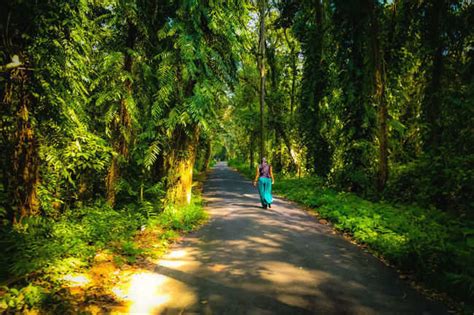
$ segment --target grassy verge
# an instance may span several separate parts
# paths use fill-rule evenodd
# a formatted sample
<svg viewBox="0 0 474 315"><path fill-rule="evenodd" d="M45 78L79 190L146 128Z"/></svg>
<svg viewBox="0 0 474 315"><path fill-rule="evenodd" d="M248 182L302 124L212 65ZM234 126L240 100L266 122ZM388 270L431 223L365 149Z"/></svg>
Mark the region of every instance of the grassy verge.
<svg viewBox="0 0 474 315"><path fill-rule="evenodd" d="M0 312L22 312L33 309L57 313L75 312L90 304L113 303L113 297L108 287L114 282L110 278L122 268L131 268L139 263L158 257L184 232L191 231L204 222L206 218L200 193L200 185L196 185L191 204L184 207L163 206L159 201L145 201L126 205L114 210L101 201L92 206L75 209L64 214L60 219L32 218L21 225L1 229L0 265L3 284L0 288ZM71 286L71 280L77 281L77 275L88 280L88 290L77 290L77 286Z"/></svg>
<svg viewBox="0 0 474 315"><path fill-rule="evenodd" d="M447 293L458 300L474 301L474 235L473 222L464 221L434 208L427 208L410 205L393 204L369 201L350 193L338 192L325 187L323 181L317 177L287 178L278 177L274 186L275 193L313 209L320 217L331 221L336 229L349 234L360 244L366 245L373 253L394 265L410 277L420 280L428 286ZM253 172L244 164L233 161L229 164L247 176L252 176ZM464 306L470 310L473 306Z"/></svg>
<svg viewBox="0 0 474 315"><path fill-rule="evenodd" d="M256 170L254 169L250 169L248 163L242 163L241 161L235 160L231 160L229 161L228 162L228 166L229 166L236 169L237 170L246 177L250 179L254 179L255 174Z"/></svg>

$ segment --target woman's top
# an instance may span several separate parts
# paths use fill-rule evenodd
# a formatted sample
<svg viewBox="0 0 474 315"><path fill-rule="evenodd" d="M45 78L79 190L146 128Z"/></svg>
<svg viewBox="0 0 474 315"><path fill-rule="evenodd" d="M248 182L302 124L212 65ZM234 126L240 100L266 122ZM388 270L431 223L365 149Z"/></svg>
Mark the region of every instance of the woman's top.
<svg viewBox="0 0 474 315"><path fill-rule="evenodd" d="M260 177L271 178L270 173L270 165L266 163L263 163L259 165L259 175Z"/></svg>

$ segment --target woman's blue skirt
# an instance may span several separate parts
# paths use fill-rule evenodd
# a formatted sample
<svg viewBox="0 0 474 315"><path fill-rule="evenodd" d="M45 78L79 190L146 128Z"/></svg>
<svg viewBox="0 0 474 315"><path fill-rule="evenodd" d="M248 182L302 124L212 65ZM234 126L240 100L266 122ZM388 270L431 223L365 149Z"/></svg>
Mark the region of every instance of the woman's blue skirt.
<svg viewBox="0 0 474 315"><path fill-rule="evenodd" d="M267 206L272 204L273 200L271 192L272 192L272 182L270 178L262 177L260 177L258 181L258 190L260 195L260 199L263 207Z"/></svg>

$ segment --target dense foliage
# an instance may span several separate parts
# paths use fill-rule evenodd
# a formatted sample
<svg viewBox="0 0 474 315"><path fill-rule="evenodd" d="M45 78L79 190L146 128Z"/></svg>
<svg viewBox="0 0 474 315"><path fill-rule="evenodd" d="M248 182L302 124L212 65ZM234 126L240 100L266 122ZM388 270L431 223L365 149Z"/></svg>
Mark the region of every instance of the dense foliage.
<svg viewBox="0 0 474 315"><path fill-rule="evenodd" d="M319 175L335 187L373 197L382 197L427 205L431 204L459 215L471 216L474 175L469 165L473 164L473 64L472 33L473 6L467 1L379 1L309 1L276 1L266 14L267 24L266 60L268 65L265 121L267 138L265 150L277 170L290 173L301 172ZM233 102L235 114L238 118L230 132L238 144L233 156L249 161L253 164L256 160L253 153L258 143L256 92L251 89L256 85L256 60L245 59L239 75L242 84L238 86Z"/></svg>
<svg viewBox="0 0 474 315"><path fill-rule="evenodd" d="M0 267L2 280L21 279L47 270L61 259L81 257L84 263L97 251L110 245L132 254L136 252L129 241L143 225L159 225L165 230L187 230L202 220L203 213L192 201L193 174L207 169L215 159L237 158L251 170L264 154L278 173L290 176L316 178L287 180L279 188L288 196L316 208L342 228L403 267L412 259L410 267L422 275L424 270L445 270L439 281L449 283L449 289L462 288L472 296L472 270L463 270L473 249L474 141L473 133L474 7L469 0L370 1L314 0L197 1L193 0L105 0L37 1L13 0L0 2L0 210L1 238ZM40 292L28 286L33 303ZM389 202L417 205L399 208ZM14 302L21 292L8 291ZM420 224L404 224L411 218Z"/></svg>
<svg viewBox="0 0 474 315"><path fill-rule="evenodd" d="M234 80L239 56L239 18L246 9L233 3L203 5L192 1L160 2L104 1L77 1L62 3L13 1L2 4L2 77L2 134L2 206L5 218L17 223L26 217L38 214L55 217L79 203L86 203L102 196L113 207L117 201L143 200L145 188L163 182L167 201L188 204L194 163L199 150L208 151L217 115ZM200 165L208 165L210 156L207 152L206 160Z"/></svg>

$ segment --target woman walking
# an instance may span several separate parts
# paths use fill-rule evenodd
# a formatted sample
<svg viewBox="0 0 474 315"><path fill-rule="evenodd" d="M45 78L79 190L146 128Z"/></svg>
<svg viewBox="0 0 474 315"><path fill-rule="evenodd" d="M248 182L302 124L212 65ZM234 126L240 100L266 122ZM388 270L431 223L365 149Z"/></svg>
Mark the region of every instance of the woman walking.
<svg viewBox="0 0 474 315"><path fill-rule="evenodd" d="M267 207L270 208L273 201L271 193L272 187L273 182L274 184L274 179L271 165L267 163L266 158L262 158L262 163L257 167L256 171L256 175L252 185L256 186L258 180L258 189L260 196L261 203L263 208L266 209Z"/></svg>

